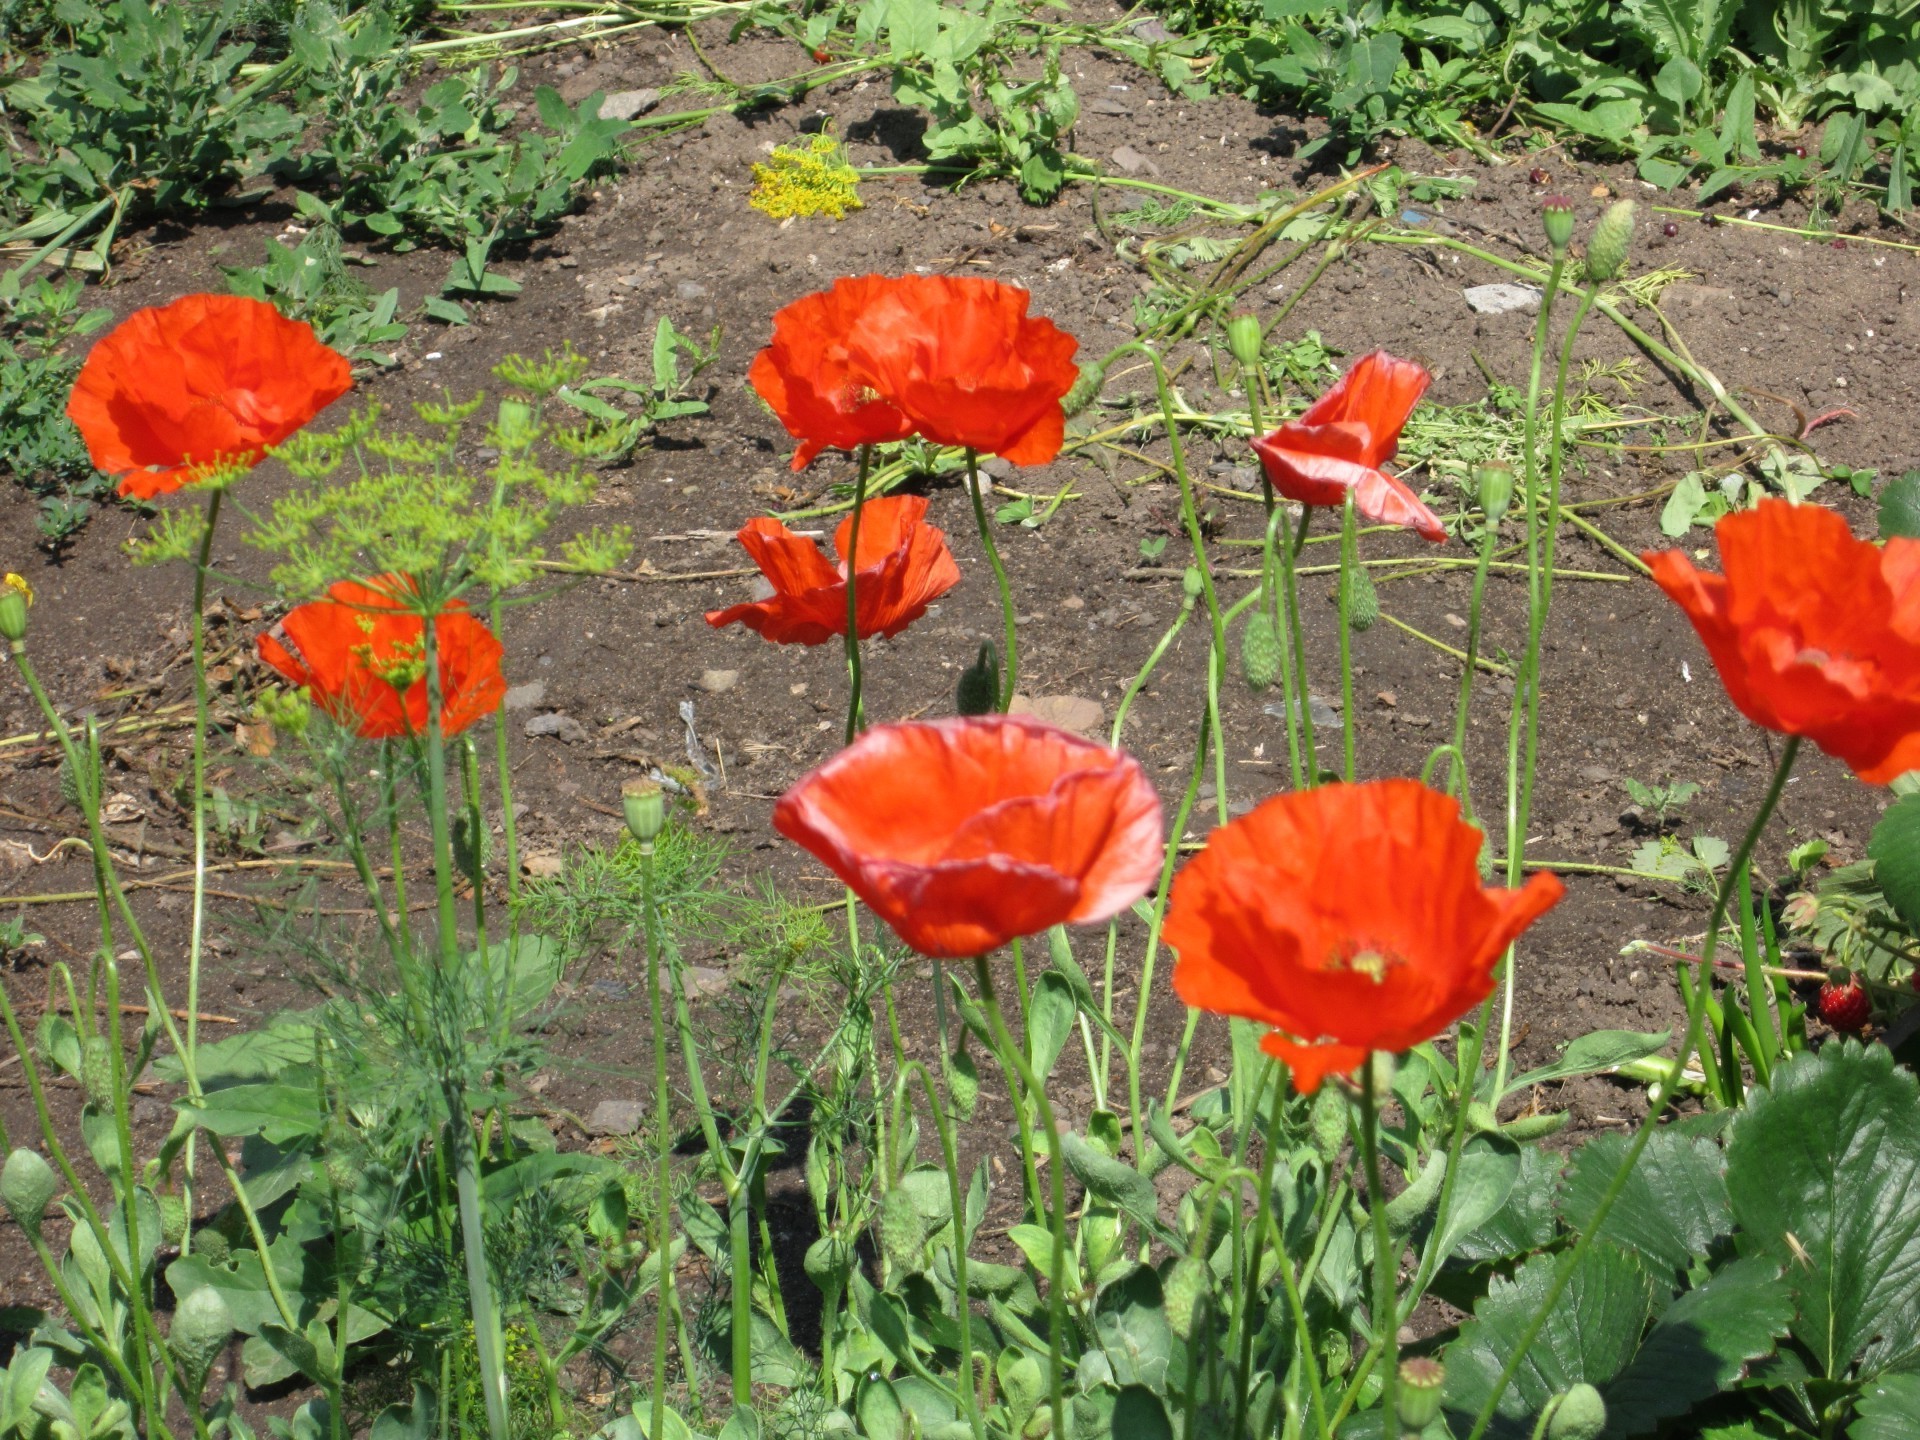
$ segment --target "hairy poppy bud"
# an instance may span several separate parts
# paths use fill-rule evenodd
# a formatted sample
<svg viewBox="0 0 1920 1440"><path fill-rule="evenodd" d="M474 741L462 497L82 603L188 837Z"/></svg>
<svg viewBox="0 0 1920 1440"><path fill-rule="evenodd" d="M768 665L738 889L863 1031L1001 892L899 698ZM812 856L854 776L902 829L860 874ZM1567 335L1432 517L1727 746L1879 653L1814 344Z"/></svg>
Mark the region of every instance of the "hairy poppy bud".
<svg viewBox="0 0 1920 1440"><path fill-rule="evenodd" d="M1606 282L1616 277L1625 263L1633 232L1635 207L1631 200L1622 200L1609 207L1596 226L1588 248L1585 278L1594 283Z"/></svg>
<svg viewBox="0 0 1920 1440"><path fill-rule="evenodd" d="M1097 397L1104 380L1104 368L1097 364L1079 368L1077 378L1060 401L1063 414L1066 418L1072 418L1087 408Z"/></svg>
<svg viewBox="0 0 1920 1440"><path fill-rule="evenodd" d="M1196 567L1188 566L1183 574L1183 608L1190 608L1204 594L1205 582L1200 570Z"/></svg>
<svg viewBox="0 0 1920 1440"><path fill-rule="evenodd" d="M28 612L34 600L33 590L23 576L8 572L0 583L0 638L16 644L24 640L28 625Z"/></svg>
<svg viewBox="0 0 1920 1440"><path fill-rule="evenodd" d="M1243 631L1241 656L1243 674L1249 687L1256 692L1262 691L1274 684L1279 675L1282 657L1280 638L1271 616L1266 609L1260 608L1250 616Z"/></svg>
<svg viewBox="0 0 1920 1440"><path fill-rule="evenodd" d="M1349 1116L1347 1099L1337 1086L1323 1086L1316 1095L1311 1109L1311 1126L1315 1148L1322 1161L1329 1166L1338 1157L1348 1138Z"/></svg>
<svg viewBox="0 0 1920 1440"><path fill-rule="evenodd" d="M13 1150L0 1170L0 1202L30 1239L37 1240L41 1233L44 1212L57 1193L58 1183L52 1169L36 1151L22 1147Z"/></svg>
<svg viewBox="0 0 1920 1440"><path fill-rule="evenodd" d="M957 686L956 709L961 716L974 716L994 713L998 708L1000 684L1000 675L996 649L989 643L982 643L975 662L963 671Z"/></svg>
<svg viewBox="0 0 1920 1440"><path fill-rule="evenodd" d="M1607 1414L1605 1402L1599 1391L1592 1384L1580 1383L1573 1386L1559 1397L1546 1430L1547 1440L1597 1440L1606 1428Z"/></svg>
<svg viewBox="0 0 1920 1440"><path fill-rule="evenodd" d="M903 1187L887 1191L882 1201L878 1228L882 1251L896 1268L915 1273L922 1268L925 1227L909 1193Z"/></svg>
<svg viewBox="0 0 1920 1440"><path fill-rule="evenodd" d="M1514 487L1514 476L1509 468L1498 465L1488 465L1480 468L1475 476L1479 502L1488 523L1498 524L1511 504Z"/></svg>
<svg viewBox="0 0 1920 1440"><path fill-rule="evenodd" d="M1554 195L1546 198L1542 203L1542 221L1549 243L1556 255L1564 254L1571 241L1574 227L1574 212L1572 202L1564 196Z"/></svg>
<svg viewBox="0 0 1920 1440"><path fill-rule="evenodd" d="M1194 1254L1180 1257L1168 1273L1163 1285L1164 1312L1169 1326L1176 1336L1184 1340L1190 1338L1195 1320L1210 1289L1210 1274L1206 1262Z"/></svg>
<svg viewBox="0 0 1920 1440"><path fill-rule="evenodd" d="M1258 365L1264 337L1258 317L1249 312L1242 311L1230 316L1225 326L1229 349L1235 360L1244 368L1250 370Z"/></svg>
<svg viewBox="0 0 1920 1440"><path fill-rule="evenodd" d="M1380 609L1376 588L1369 571L1363 566L1355 564L1347 575L1347 613L1348 623L1354 631L1366 631L1379 619Z"/></svg>
<svg viewBox="0 0 1920 1440"><path fill-rule="evenodd" d="M87 1101L102 1111L111 1111L115 1099L111 1044L106 1036L95 1035L87 1038L83 1045L80 1077Z"/></svg>
<svg viewBox="0 0 1920 1440"><path fill-rule="evenodd" d="M665 818L664 791L659 783L648 778L625 781L621 786L622 803L625 821L630 833L642 844L651 844L664 828Z"/></svg>
<svg viewBox="0 0 1920 1440"><path fill-rule="evenodd" d="M1396 1394L1396 1409L1400 1423L1406 1430L1418 1432L1433 1422L1439 1413L1445 1376L1444 1366L1434 1358L1415 1356L1402 1361L1398 1369L1399 1385Z"/></svg>

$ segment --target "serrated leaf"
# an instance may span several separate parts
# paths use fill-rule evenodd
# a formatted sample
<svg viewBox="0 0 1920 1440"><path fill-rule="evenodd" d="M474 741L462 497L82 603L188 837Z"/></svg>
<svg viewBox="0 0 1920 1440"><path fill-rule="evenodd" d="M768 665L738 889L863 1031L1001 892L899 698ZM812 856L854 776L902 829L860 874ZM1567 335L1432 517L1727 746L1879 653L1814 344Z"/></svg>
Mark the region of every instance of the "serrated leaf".
<svg viewBox="0 0 1920 1440"><path fill-rule="evenodd" d="M1733 1227L1721 1152L1711 1141L1660 1131L1652 1136L1601 1226L1598 1235L1642 1257L1650 1271L1669 1280ZM1572 1157L1560 1203L1561 1216L1575 1231L1585 1231L1631 1142L1625 1134L1605 1134L1587 1143Z"/></svg>
<svg viewBox="0 0 1920 1440"><path fill-rule="evenodd" d="M1906 1373L1885 1377L1864 1387L1855 1400L1856 1418L1847 1431L1848 1440L1911 1440L1915 1416L1920 1414L1920 1374Z"/></svg>
<svg viewBox="0 0 1920 1440"><path fill-rule="evenodd" d="M1556 1232L1554 1200L1558 1181L1556 1160L1535 1146L1520 1147L1520 1168L1503 1207L1461 1239L1454 1248L1456 1256L1470 1263L1482 1263L1526 1255L1551 1242Z"/></svg>
<svg viewBox="0 0 1920 1440"><path fill-rule="evenodd" d="M1598 1241L1584 1252L1497 1405L1487 1435L1499 1440L1521 1440L1531 1434L1535 1417L1551 1397L1582 1381L1603 1388L1623 1372L1636 1351L1652 1307L1652 1282L1631 1254ZM1511 1279L1496 1279L1445 1354L1446 1382L1444 1405L1471 1428L1535 1314L1543 1308L1560 1256L1542 1254L1522 1265Z"/></svg>
<svg viewBox="0 0 1920 1440"><path fill-rule="evenodd" d="M1475 1135L1463 1147L1448 1210L1436 1239L1428 1243L1438 1246L1431 1263L1443 1263L1467 1237L1504 1208L1521 1174L1522 1150L1511 1142L1487 1135Z"/></svg>
<svg viewBox="0 0 1920 1440"><path fill-rule="evenodd" d="M1776 1263L1762 1256L1731 1261L1702 1286L1680 1296L1654 1325L1626 1370L1605 1391L1609 1437L1625 1437L1652 1431L1660 1421L1681 1415L1741 1377L1747 1364L1770 1354L1794 1318L1792 1292Z"/></svg>
<svg viewBox="0 0 1920 1440"><path fill-rule="evenodd" d="M1784 1264L1801 1308L1793 1332L1829 1377L1843 1378L1857 1362L1862 1380L1913 1362L1920 1353L1920 1209L1911 1200L1920 1190L1920 1084L1910 1072L1897 1068L1890 1050L1848 1041L1798 1056L1774 1072L1771 1086L1753 1089L1728 1141L1727 1179L1734 1217L1747 1244Z"/></svg>
<svg viewBox="0 0 1920 1440"><path fill-rule="evenodd" d="M1920 793L1901 798L1884 813L1872 832L1867 853L1874 862L1874 876L1887 900L1910 927L1920 924Z"/></svg>

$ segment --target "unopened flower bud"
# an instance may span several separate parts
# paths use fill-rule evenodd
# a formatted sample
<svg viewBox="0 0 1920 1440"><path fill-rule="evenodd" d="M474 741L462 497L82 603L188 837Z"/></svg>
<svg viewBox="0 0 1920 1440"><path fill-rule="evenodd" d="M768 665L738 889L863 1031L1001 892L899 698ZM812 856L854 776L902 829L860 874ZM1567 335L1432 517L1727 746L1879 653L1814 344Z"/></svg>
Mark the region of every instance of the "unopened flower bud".
<svg viewBox="0 0 1920 1440"><path fill-rule="evenodd" d="M1396 1394L1396 1409L1400 1423L1408 1431L1418 1432L1433 1422L1439 1413L1445 1377L1445 1367L1434 1358L1417 1356L1401 1361L1398 1370L1399 1385Z"/></svg>
<svg viewBox="0 0 1920 1440"><path fill-rule="evenodd" d="M1514 489L1514 477L1510 469L1501 465L1486 465L1477 470L1476 484L1480 506L1488 522L1496 525L1510 506Z"/></svg>
<svg viewBox="0 0 1920 1440"><path fill-rule="evenodd" d="M624 817L629 831L635 839L643 844L651 844L658 836L665 825L665 803L662 785L650 779L637 779L623 782L621 792Z"/></svg>
<svg viewBox="0 0 1920 1440"><path fill-rule="evenodd" d="M1210 1291L1211 1275L1206 1262L1197 1255L1187 1255L1180 1258L1170 1270L1163 1284L1164 1312L1169 1326L1177 1336L1184 1340L1191 1337L1195 1321Z"/></svg>
<svg viewBox="0 0 1920 1440"><path fill-rule="evenodd" d="M58 1191L58 1183L52 1169L36 1151L22 1147L13 1150L0 1170L0 1199L15 1222L29 1238L37 1240L41 1233L44 1213Z"/></svg>
<svg viewBox="0 0 1920 1440"><path fill-rule="evenodd" d="M1250 688L1256 692L1262 691L1274 684L1280 673L1282 658L1282 649L1279 633L1269 612L1263 608L1255 611L1249 618L1243 631L1241 656L1243 675Z"/></svg>
<svg viewBox="0 0 1920 1440"><path fill-rule="evenodd" d="M974 663L963 671L957 686L956 709L960 716L974 716L994 713L999 707L1000 676L997 653L991 643L982 643Z"/></svg>
<svg viewBox="0 0 1920 1440"><path fill-rule="evenodd" d="M1188 566L1183 575L1183 588L1184 604L1188 609L1204 594L1205 582L1200 570L1196 567Z"/></svg>
<svg viewBox="0 0 1920 1440"><path fill-rule="evenodd" d="M1249 312L1241 311L1230 316L1225 326L1229 350L1237 362L1245 369L1251 370L1258 365L1264 336L1258 317Z"/></svg>
<svg viewBox="0 0 1920 1440"><path fill-rule="evenodd" d="M30 584L20 575L8 572L0 583L0 638L15 643L25 640L28 623L28 611L33 603L34 595Z"/></svg>
<svg viewBox="0 0 1920 1440"><path fill-rule="evenodd" d="M1559 1397L1547 1428L1547 1440L1597 1440L1607 1427L1607 1412L1605 1402L1599 1391L1592 1384L1580 1383L1573 1386Z"/></svg>
<svg viewBox="0 0 1920 1440"><path fill-rule="evenodd" d="M1554 195L1546 198L1542 203L1542 221L1549 243L1556 255L1564 254L1572 239L1574 224L1574 209L1571 201L1564 196Z"/></svg>
<svg viewBox="0 0 1920 1440"><path fill-rule="evenodd" d="M1104 368L1096 364L1079 369L1076 380L1061 400L1063 415L1067 418L1072 418L1087 408L1097 397L1104 379Z"/></svg>
<svg viewBox="0 0 1920 1440"><path fill-rule="evenodd" d="M1635 206L1631 200L1621 200L1610 206L1596 226L1588 248L1585 277L1592 283L1610 281L1618 275L1625 262L1633 233Z"/></svg>

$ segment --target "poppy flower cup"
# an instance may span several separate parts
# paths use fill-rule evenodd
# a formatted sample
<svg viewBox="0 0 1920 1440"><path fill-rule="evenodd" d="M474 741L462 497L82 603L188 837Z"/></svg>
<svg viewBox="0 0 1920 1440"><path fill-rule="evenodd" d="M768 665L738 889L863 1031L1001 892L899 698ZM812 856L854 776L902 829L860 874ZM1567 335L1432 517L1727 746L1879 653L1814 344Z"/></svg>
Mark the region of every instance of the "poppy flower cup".
<svg viewBox="0 0 1920 1440"><path fill-rule="evenodd" d="M1027 315L1030 297L1025 289L980 277L909 276L887 281L855 318L846 338L847 355L858 374L911 422L914 432L935 443L969 448L1023 466L1050 463L1064 439L1063 399L1079 377L1072 358L1079 343L1047 318Z"/></svg>
<svg viewBox="0 0 1920 1440"><path fill-rule="evenodd" d="M308 325L282 317L272 305L242 296L188 295L163 307L138 309L92 348L77 377L66 409L86 443L94 467L119 478L121 495L147 500L199 482L223 470L252 468L269 448L289 438L350 388L351 372L346 359L320 342Z"/></svg>
<svg viewBox="0 0 1920 1440"><path fill-rule="evenodd" d="M1351 492L1357 511L1369 521L1413 530L1436 544L1446 539L1445 527L1406 485L1379 468L1396 455L1400 432L1432 378L1423 366L1376 349L1357 360L1334 386L1299 418L1252 442L1274 490L1300 504L1339 508Z"/></svg>
<svg viewBox="0 0 1920 1440"><path fill-rule="evenodd" d="M1329 1073L1350 1073L1373 1051L1398 1052L1434 1037L1492 992L1494 967L1507 946L1565 893L1557 877L1538 873L1517 891L1484 887L1477 867L1483 833L1461 819L1457 802L1413 780L1394 779L1357 784L1338 784L1277 796L1211 834L1205 847L1176 877L1163 934L1178 956L1172 984L1181 999L1194 1008L1253 1020L1274 1028L1261 1045L1289 1065L1296 1090L1312 1093Z"/></svg>
<svg viewBox="0 0 1920 1440"><path fill-rule="evenodd" d="M1803 736L1848 765L1863 781L1883 785L1920 766L1920 541L1895 537L1882 546L1855 539L1843 517L1823 507L1766 499L1756 509L1727 515L1716 524L1723 574L1701 572L1677 549L1645 555L1658 585L1685 611L1706 648L1735 707L1752 722L1781 734Z"/></svg>
<svg viewBox="0 0 1920 1440"><path fill-rule="evenodd" d="M423 618L404 608L400 594L414 585L406 577L385 576L366 584L347 580L333 585L324 599L295 607L273 632L257 637L259 658L293 685L308 688L313 700L335 722L369 739L401 738L425 733L428 719ZM460 733L497 708L507 688L499 667L504 648L491 631L455 600L434 621L443 702L442 729L447 736Z"/></svg>
<svg viewBox="0 0 1920 1440"><path fill-rule="evenodd" d="M796 535L774 519L754 518L736 536L773 590L767 598L706 613L708 624L718 627L740 622L772 642L816 645L847 633L848 543L853 519L841 521L833 537L839 564L831 562L813 541ZM925 613L927 606L956 585L961 577L941 530L925 523L926 498L887 496L865 502L854 567L858 637L895 636Z"/></svg>
<svg viewBox="0 0 1920 1440"><path fill-rule="evenodd" d="M982 716L877 726L791 787L773 809L774 828L819 858L914 950L937 959L968 959L1059 923L1091 924L1118 913L1153 886L1163 859L1161 804L1143 769L1132 757L1025 717Z"/></svg>
<svg viewBox="0 0 1920 1440"><path fill-rule="evenodd" d="M803 471L826 448L854 450L861 446L903 439L913 433L913 423L851 366L848 335L898 282L871 275L838 279L829 290L806 295L775 312L773 341L757 355L749 370L748 381L799 444L790 468Z"/></svg>

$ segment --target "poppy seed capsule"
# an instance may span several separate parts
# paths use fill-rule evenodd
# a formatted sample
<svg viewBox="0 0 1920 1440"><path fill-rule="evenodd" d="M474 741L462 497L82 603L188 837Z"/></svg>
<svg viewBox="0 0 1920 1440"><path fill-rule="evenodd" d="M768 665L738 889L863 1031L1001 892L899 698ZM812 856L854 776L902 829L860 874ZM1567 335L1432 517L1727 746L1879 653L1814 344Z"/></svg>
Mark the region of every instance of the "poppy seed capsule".
<svg viewBox="0 0 1920 1440"><path fill-rule="evenodd" d="M22 1147L13 1150L0 1170L0 1199L15 1222L30 1239L37 1241L41 1234L44 1212L57 1193L58 1183L52 1169L36 1151Z"/></svg>
<svg viewBox="0 0 1920 1440"><path fill-rule="evenodd" d="M1572 202L1564 196L1548 196L1542 203L1542 218L1543 226L1550 245L1556 254L1564 254L1571 241L1574 227L1574 214Z"/></svg>
<svg viewBox="0 0 1920 1440"><path fill-rule="evenodd" d="M1476 487L1481 508L1488 522L1497 525L1510 506L1514 489L1514 478L1510 468L1498 465L1488 465L1480 468L1476 475Z"/></svg>
<svg viewBox="0 0 1920 1440"><path fill-rule="evenodd" d="M1396 1410L1401 1425L1412 1432L1422 1430L1436 1419L1439 1413L1445 1377L1444 1365L1431 1357L1417 1356L1402 1361L1398 1368L1399 1385L1396 1394Z"/></svg>
<svg viewBox="0 0 1920 1440"><path fill-rule="evenodd" d="M664 828L665 814L663 788L658 782L646 778L623 782L621 792L624 818L630 833L643 845L652 843Z"/></svg>
<svg viewBox="0 0 1920 1440"><path fill-rule="evenodd" d="M1588 248L1585 278L1595 283L1611 280L1619 274L1626 260L1633 233L1635 206L1634 201L1622 200L1609 207L1596 226Z"/></svg>
<svg viewBox="0 0 1920 1440"><path fill-rule="evenodd" d="M1245 369L1252 370L1259 362L1264 337L1258 318L1249 312L1242 311L1230 316L1225 326L1229 350L1237 362Z"/></svg>

